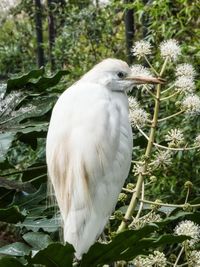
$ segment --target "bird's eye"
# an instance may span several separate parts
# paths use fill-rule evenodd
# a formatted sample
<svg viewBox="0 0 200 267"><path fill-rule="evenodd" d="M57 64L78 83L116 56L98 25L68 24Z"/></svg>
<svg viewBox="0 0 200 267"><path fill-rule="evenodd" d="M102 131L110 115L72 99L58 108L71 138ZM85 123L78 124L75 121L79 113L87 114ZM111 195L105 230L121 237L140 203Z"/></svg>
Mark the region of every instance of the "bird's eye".
<svg viewBox="0 0 200 267"><path fill-rule="evenodd" d="M117 75L119 78L124 78L125 77L125 73L121 72L118 72Z"/></svg>

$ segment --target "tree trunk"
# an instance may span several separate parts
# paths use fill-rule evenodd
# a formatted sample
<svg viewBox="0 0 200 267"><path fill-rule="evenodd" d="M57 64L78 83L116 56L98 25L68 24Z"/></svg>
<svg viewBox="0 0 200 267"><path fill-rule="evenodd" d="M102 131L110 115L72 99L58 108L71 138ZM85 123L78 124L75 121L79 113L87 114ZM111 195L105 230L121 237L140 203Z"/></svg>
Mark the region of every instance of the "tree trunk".
<svg viewBox="0 0 200 267"><path fill-rule="evenodd" d="M44 66L44 55L43 42L43 38L42 21L42 10L41 1L39 0L35 0L35 23L36 27L37 45L37 55L38 67L40 67Z"/></svg>
<svg viewBox="0 0 200 267"><path fill-rule="evenodd" d="M54 5L54 1L52 0L47 0L48 8L48 23L49 41L49 56L51 68L51 72L53 72L55 69L55 59L53 53L53 49L55 41L55 34L56 36L55 29L55 22L53 14Z"/></svg>
<svg viewBox="0 0 200 267"><path fill-rule="evenodd" d="M124 17L125 25L125 30L126 42L127 56L128 62L130 65L133 61L133 57L131 51L131 49L133 44L134 34L135 33L134 26L134 10L132 9L127 9L126 8ZM128 4L132 3L132 0L125 0L125 4Z"/></svg>

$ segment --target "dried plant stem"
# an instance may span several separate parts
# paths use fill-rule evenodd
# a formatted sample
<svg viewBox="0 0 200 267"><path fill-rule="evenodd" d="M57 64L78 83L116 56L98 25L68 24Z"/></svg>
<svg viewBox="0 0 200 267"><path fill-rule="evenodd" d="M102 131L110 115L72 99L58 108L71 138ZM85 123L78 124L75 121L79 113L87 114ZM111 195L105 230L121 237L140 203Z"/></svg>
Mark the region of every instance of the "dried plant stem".
<svg viewBox="0 0 200 267"><path fill-rule="evenodd" d="M145 54L144 57L147 63L154 73L158 76L159 76L159 74L152 65L149 61L147 57L146 56Z"/></svg>
<svg viewBox="0 0 200 267"><path fill-rule="evenodd" d="M168 207L183 208L184 208L186 204L189 204L191 208L199 208L200 206L200 204L191 204L187 203L183 204L172 204L159 202L159 205L158 202L151 201L143 199L139 199L139 201L144 203L152 205L156 205Z"/></svg>
<svg viewBox="0 0 200 267"><path fill-rule="evenodd" d="M146 150L145 152L144 173L146 173L149 159L150 157L154 141L156 132L156 128L158 120L159 109L160 105L161 86L159 83L156 87L156 98L154 99L155 103L154 110L153 119L151 124L150 133ZM117 233L118 233L124 230L127 226L126 221L130 220L131 217L134 211L138 201L139 200L142 188L142 185L144 181L144 176L141 172L138 176L138 179L136 184L135 191L132 195L132 197L127 210L124 217L125 220L121 222L120 226L118 228ZM159 76L162 77L168 61L168 57L167 57L164 62L160 72Z"/></svg>
<svg viewBox="0 0 200 267"><path fill-rule="evenodd" d="M145 155L144 172L146 172L147 168L148 160L150 156L154 141L156 129L157 122L158 118L160 93L161 86L159 85L157 85L157 91L156 95L154 113L153 120L151 125L150 134L146 150ZM135 191L132 196L131 201L129 205L124 218L125 218L125 220L121 222L121 223L117 231L117 233L121 232L122 231L126 228L126 224L125 221L130 219L137 204L137 202L140 196L141 191L144 178L143 174L139 174L137 182L135 189Z"/></svg>
<svg viewBox="0 0 200 267"><path fill-rule="evenodd" d="M174 267L176 267L181 256L184 250L184 247L182 247L177 257L176 261L173 266Z"/></svg>

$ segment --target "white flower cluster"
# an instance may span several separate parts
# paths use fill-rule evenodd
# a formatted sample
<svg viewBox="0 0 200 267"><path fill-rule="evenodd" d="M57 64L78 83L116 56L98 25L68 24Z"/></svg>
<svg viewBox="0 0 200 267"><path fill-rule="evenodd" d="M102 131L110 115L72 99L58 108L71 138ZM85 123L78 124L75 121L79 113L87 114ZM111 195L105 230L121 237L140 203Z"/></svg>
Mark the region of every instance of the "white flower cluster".
<svg viewBox="0 0 200 267"><path fill-rule="evenodd" d="M175 90L179 92L183 92L185 94L190 94L194 92L195 88L195 84L193 80L189 77L185 76L180 76L175 82Z"/></svg>
<svg viewBox="0 0 200 267"><path fill-rule="evenodd" d="M196 73L192 65L187 63L182 63L184 64L179 64L177 65L175 75L178 77L182 76L187 77L193 79L194 79L194 78L196 74Z"/></svg>
<svg viewBox="0 0 200 267"><path fill-rule="evenodd" d="M129 119L132 126L134 127L138 126L141 127L145 126L146 123L148 119L148 115L140 106L136 99L132 97L130 97L128 98L129 104Z"/></svg>
<svg viewBox="0 0 200 267"><path fill-rule="evenodd" d="M140 64L135 64L131 66L131 72L133 76L143 76L152 77L152 75L149 69L145 67Z"/></svg>
<svg viewBox="0 0 200 267"><path fill-rule="evenodd" d="M138 175L141 174L143 175L145 172L145 165L141 162L137 163L136 163L133 168L133 172L136 177Z"/></svg>
<svg viewBox="0 0 200 267"><path fill-rule="evenodd" d="M174 129L169 130L166 136L165 137L165 141L167 141L169 146L171 147L173 147L171 146L176 147L180 145L184 142L184 136L181 130L176 128Z"/></svg>
<svg viewBox="0 0 200 267"><path fill-rule="evenodd" d="M151 53L151 46L150 42L143 40L139 41L135 42L135 43L131 51L132 51L133 55L138 57L140 60L140 58L145 56L146 55L152 54Z"/></svg>
<svg viewBox="0 0 200 267"><path fill-rule="evenodd" d="M151 164L154 168L164 167L164 168L172 164L172 153L170 151L166 150L167 151L160 151L156 152L155 156L155 160L152 161Z"/></svg>
<svg viewBox="0 0 200 267"><path fill-rule="evenodd" d="M196 73L192 65L186 63L184 64L179 64L176 69L175 74L177 78L177 79L175 82L175 90L176 90L185 94L190 94L194 92L195 88L194 78Z"/></svg>
<svg viewBox="0 0 200 267"><path fill-rule="evenodd" d="M189 266L196 267L200 267L200 251L194 250L189 254Z"/></svg>
<svg viewBox="0 0 200 267"><path fill-rule="evenodd" d="M174 61L177 60L178 56L181 54L181 50L179 45L177 41L174 39L168 39L170 40L163 41L160 45L161 56L165 59L165 58L169 58L169 59Z"/></svg>
<svg viewBox="0 0 200 267"><path fill-rule="evenodd" d="M163 267L167 266L167 260L164 253L158 251L154 251L153 254L151 254L145 257L146 256L142 257L140 256L135 259L134 262L135 266L138 267Z"/></svg>
<svg viewBox="0 0 200 267"><path fill-rule="evenodd" d="M185 220L185 221L180 222L176 227L174 231L176 235L184 235L188 236L192 238L193 239L189 240L189 245L191 246L198 242L200 238L200 229L199 225L195 224L194 222L189 220Z"/></svg>
<svg viewBox="0 0 200 267"><path fill-rule="evenodd" d="M185 111L186 109L186 114L189 115L199 115L200 113L200 97L196 95L190 95L184 98L186 99L183 99L182 103L182 107Z"/></svg>

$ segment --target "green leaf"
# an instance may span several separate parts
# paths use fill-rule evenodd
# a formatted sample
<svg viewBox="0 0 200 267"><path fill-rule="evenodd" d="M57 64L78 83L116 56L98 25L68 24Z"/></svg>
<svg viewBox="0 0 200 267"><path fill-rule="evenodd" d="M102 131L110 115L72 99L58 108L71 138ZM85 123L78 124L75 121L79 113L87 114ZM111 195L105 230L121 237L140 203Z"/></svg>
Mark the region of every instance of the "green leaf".
<svg viewBox="0 0 200 267"><path fill-rule="evenodd" d="M40 219L36 217L35 219L31 218L27 218L21 223L19 223L16 225L22 228L22 227L26 227L28 229L26 230L31 230L35 232L39 230L40 229L42 229L47 232L53 232L57 231L60 225L57 218L50 218L52 219L44 218Z"/></svg>
<svg viewBox="0 0 200 267"><path fill-rule="evenodd" d="M74 248L69 244L63 245L59 243L53 243L43 250L39 251L32 259L28 259L32 262L30 263L42 264L49 267L68 267L72 266L73 259L74 253Z"/></svg>
<svg viewBox="0 0 200 267"><path fill-rule="evenodd" d="M0 259L0 267L22 267L25 266L21 264L17 259L9 257L2 257L4 258Z"/></svg>
<svg viewBox="0 0 200 267"><path fill-rule="evenodd" d="M37 206L38 202L39 203L46 198L46 185L44 184L42 184L38 190L35 193L31 194L25 194L17 193L15 196L11 205L16 205L21 208L29 208L33 206Z"/></svg>
<svg viewBox="0 0 200 267"><path fill-rule="evenodd" d="M24 256L29 254L31 250L31 248L27 245L23 243L19 242L15 242L17 243L14 243L4 246L0 248L0 254L15 256Z"/></svg>
<svg viewBox="0 0 200 267"><path fill-rule="evenodd" d="M105 264L110 263L117 260L119 260L124 257L123 256L124 251L125 251L131 247L135 249L137 249L138 244L139 240L143 238L149 236L147 235L158 229L157 225L149 224L138 230L128 230L123 232L119 234L113 239L111 243L107 244L103 244L97 243L92 246L89 250L87 254L83 256L83 259L81 263L81 267L93 266L97 266L99 264Z"/></svg>
<svg viewBox="0 0 200 267"><path fill-rule="evenodd" d="M49 244L53 242L49 235L45 234L41 232L29 232L23 235L23 239L35 250L40 250L46 248Z"/></svg>
<svg viewBox="0 0 200 267"><path fill-rule="evenodd" d="M68 74L68 71L64 70L59 70L54 76L50 77L42 77L36 81L32 82L29 82L27 85L27 87L33 88L40 92L45 90L58 84L60 80L64 75Z"/></svg>
<svg viewBox="0 0 200 267"><path fill-rule="evenodd" d="M0 221L1 221L14 224L20 221L23 221L25 217L25 215L20 212L18 207L17 206L14 206L10 207L6 209L0 209Z"/></svg>
<svg viewBox="0 0 200 267"><path fill-rule="evenodd" d="M15 133L11 132L3 132L5 133L0 133L0 145L1 143L0 148L0 162L3 162L5 160L5 156L12 143L13 139L14 141Z"/></svg>
<svg viewBox="0 0 200 267"><path fill-rule="evenodd" d="M30 72L19 77L9 79L7 82L7 93L14 89L20 89L24 87L28 82L30 79L37 78L44 74L44 68L40 68L42 69L32 70Z"/></svg>

